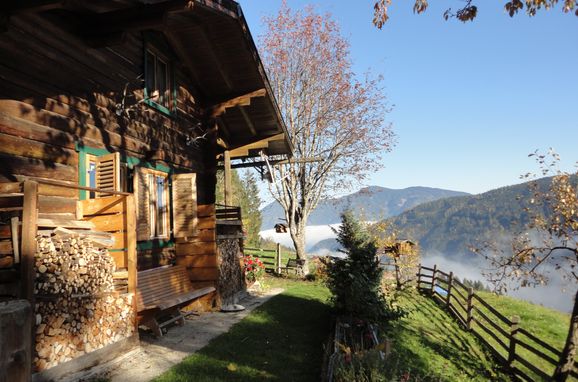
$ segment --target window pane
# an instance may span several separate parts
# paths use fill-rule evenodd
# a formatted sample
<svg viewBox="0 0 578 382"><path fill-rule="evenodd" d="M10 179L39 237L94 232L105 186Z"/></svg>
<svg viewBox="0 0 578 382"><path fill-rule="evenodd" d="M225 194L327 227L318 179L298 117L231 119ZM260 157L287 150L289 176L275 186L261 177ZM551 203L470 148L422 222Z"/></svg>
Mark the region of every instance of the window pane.
<svg viewBox="0 0 578 382"><path fill-rule="evenodd" d="M146 50L146 74L145 72L146 78L146 84L145 84L147 92L148 97L152 97L151 96L156 87L155 84L155 71L156 73L155 64L155 56L150 52Z"/></svg>
<svg viewBox="0 0 578 382"><path fill-rule="evenodd" d="M155 228L156 226L156 193L154 192L155 188L155 177L152 175L148 175L149 197L149 212L150 228L151 228L150 232L152 237L157 236Z"/></svg>
<svg viewBox="0 0 578 382"><path fill-rule="evenodd" d="M88 177L88 184L87 186L92 188L96 188L96 163L94 162L89 162L87 173ZM89 198L92 199L96 197L95 192L90 190L89 194Z"/></svg>
<svg viewBox="0 0 578 382"><path fill-rule="evenodd" d="M166 205L164 189L165 189L165 181L164 177L158 176L157 179L156 195L157 203L157 217L156 230L157 236L163 236L165 233L165 215Z"/></svg>
<svg viewBox="0 0 578 382"><path fill-rule="evenodd" d="M169 106L169 93L168 95L169 89L167 79L168 75L167 64L161 60L157 58L156 67L156 79L157 89L159 92L159 99L157 103L168 108Z"/></svg>

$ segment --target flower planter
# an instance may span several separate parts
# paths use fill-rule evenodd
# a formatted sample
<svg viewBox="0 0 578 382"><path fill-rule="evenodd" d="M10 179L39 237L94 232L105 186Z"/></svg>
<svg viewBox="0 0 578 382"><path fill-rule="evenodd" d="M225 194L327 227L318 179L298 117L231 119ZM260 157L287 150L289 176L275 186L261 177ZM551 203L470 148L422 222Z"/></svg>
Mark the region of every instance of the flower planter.
<svg viewBox="0 0 578 382"><path fill-rule="evenodd" d="M329 340L324 360L323 371L324 381L329 382L335 381L335 373L337 365L351 363L353 358L372 351L377 352L380 361L384 362L391 352L391 342L386 339L384 343L380 343L377 332L377 328L373 325L361 320L338 317L335 320L334 328Z"/></svg>

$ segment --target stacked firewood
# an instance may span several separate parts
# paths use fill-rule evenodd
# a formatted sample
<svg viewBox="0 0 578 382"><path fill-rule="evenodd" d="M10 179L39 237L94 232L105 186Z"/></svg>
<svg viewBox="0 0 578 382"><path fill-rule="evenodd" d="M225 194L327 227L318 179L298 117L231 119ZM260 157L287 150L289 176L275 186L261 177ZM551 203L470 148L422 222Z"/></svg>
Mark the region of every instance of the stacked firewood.
<svg viewBox="0 0 578 382"><path fill-rule="evenodd" d="M36 354L34 362L37 371L43 370L118 341L132 335L134 330L134 312L132 306L132 295L121 295L114 291L113 274L115 270L114 260L103 245L100 235L96 240L89 235L76 233L68 230L57 229L53 231L41 232L37 237L37 250L35 257L36 280L35 284L36 304Z"/></svg>
<svg viewBox="0 0 578 382"><path fill-rule="evenodd" d="M132 309L132 295L126 295L115 296L111 295L100 298L80 298L74 299L60 298L53 301L39 301L36 305L36 339L34 364L37 371L48 369L58 364L88 353L131 336L134 332L134 313Z"/></svg>
<svg viewBox="0 0 578 382"><path fill-rule="evenodd" d="M52 236L42 235L37 236L36 271L35 294L89 295L112 291L114 286L113 279L113 274L115 267L114 261L106 248L95 247L91 239L71 236L63 237L57 234Z"/></svg>

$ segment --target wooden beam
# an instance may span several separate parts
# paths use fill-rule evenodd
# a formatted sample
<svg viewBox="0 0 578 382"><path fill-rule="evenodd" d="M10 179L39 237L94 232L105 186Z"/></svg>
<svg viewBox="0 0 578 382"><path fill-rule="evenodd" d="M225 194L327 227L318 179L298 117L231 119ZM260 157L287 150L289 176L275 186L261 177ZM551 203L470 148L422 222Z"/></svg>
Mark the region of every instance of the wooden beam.
<svg viewBox="0 0 578 382"><path fill-rule="evenodd" d="M238 106L237 107L241 114L244 120L250 131L253 136L256 136L257 134L256 130L249 116L243 106Z"/></svg>
<svg viewBox="0 0 578 382"><path fill-rule="evenodd" d="M221 119L216 119L216 123L218 128L219 136L226 142L228 147L231 137L229 130L225 122Z"/></svg>
<svg viewBox="0 0 578 382"><path fill-rule="evenodd" d="M137 281L137 260L136 219L136 203L133 195L129 195L125 199L126 244L128 277L128 292L133 294L132 301L132 305L135 312L137 311ZM137 316L135 313L133 323L135 330L135 332L138 336L138 323Z"/></svg>
<svg viewBox="0 0 578 382"><path fill-rule="evenodd" d="M19 228L19 217L12 217L11 220L11 230L12 242L12 246L14 257L14 262L17 264L21 263L20 262L20 251Z"/></svg>
<svg viewBox="0 0 578 382"><path fill-rule="evenodd" d="M4 13L13 14L29 12L29 13L36 12L40 12L48 10L57 9L63 8L65 1L61 0L12 0L10 1L6 0L1 2L0 9L0 13Z"/></svg>
<svg viewBox="0 0 578 382"><path fill-rule="evenodd" d="M232 183L231 164L231 160L230 153L227 149L224 153L224 202L226 206L232 205Z"/></svg>
<svg viewBox="0 0 578 382"><path fill-rule="evenodd" d="M275 166L280 165L291 163L307 163L318 162L324 160L321 158L304 158L302 159L292 159L274 160L270 160L269 163L271 166ZM258 162L253 162L239 163L231 164L231 169L243 168L256 167L262 167L268 164L264 161L256 161ZM221 169L224 167L220 164L216 169Z"/></svg>
<svg viewBox="0 0 578 382"><path fill-rule="evenodd" d="M275 141L284 140L285 137L283 133L280 133L260 140L255 142L254 142L232 149L230 154L232 158L245 157L249 155L249 151L252 150L264 149L268 148L271 141Z"/></svg>
<svg viewBox="0 0 578 382"><path fill-rule="evenodd" d="M264 97L266 94L266 88L261 88L246 94L239 96L233 98L217 104L212 107L211 117L217 117L224 113L226 109L238 106L247 106L251 104L251 99L258 97Z"/></svg>

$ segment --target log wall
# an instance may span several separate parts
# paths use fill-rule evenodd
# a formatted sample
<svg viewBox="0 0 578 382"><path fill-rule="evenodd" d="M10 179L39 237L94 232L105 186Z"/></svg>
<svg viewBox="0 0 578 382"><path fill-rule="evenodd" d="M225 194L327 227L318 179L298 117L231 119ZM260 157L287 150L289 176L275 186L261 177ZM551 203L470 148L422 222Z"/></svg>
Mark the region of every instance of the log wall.
<svg viewBox="0 0 578 382"><path fill-rule="evenodd" d="M79 181L79 145L114 152L120 152L123 158L130 157L164 165L174 170L197 173L197 201L203 204L214 204L215 165L214 142L209 141L202 147L186 145L187 139L198 134L203 112L199 105L199 96L178 63L173 67L177 90L177 113L171 117L143 104L127 117L117 115L117 104L123 102L123 90L128 86L128 98L124 98L127 105L134 105L142 96L144 38L141 33L133 33L120 45L96 49L89 47L80 39L44 16L32 14L11 16L8 30L2 33L0 40L0 145L0 182L18 181L24 178L57 180L77 185ZM42 193L38 202L41 213L75 213L78 190L68 190L66 195L50 193L49 186L41 186L47 190L46 194ZM172 262L176 248L156 248L139 250L139 267L143 269ZM192 281L203 283L214 280L218 275L213 266L197 270L191 268ZM120 261L123 255L113 252L115 259ZM212 223L209 218L204 224L209 227ZM209 254L214 254L215 250L208 248Z"/></svg>
<svg viewBox="0 0 578 382"><path fill-rule="evenodd" d="M220 274L219 269L219 258L217 253L216 236L216 227L215 208L214 204L204 205L198 204L198 215L197 237L192 240L177 240L176 245L176 264L186 266L193 285L196 288L211 286L218 288L218 282ZM216 293L212 293L204 297L194 304L194 308L206 310L216 308L220 306L220 300Z"/></svg>

